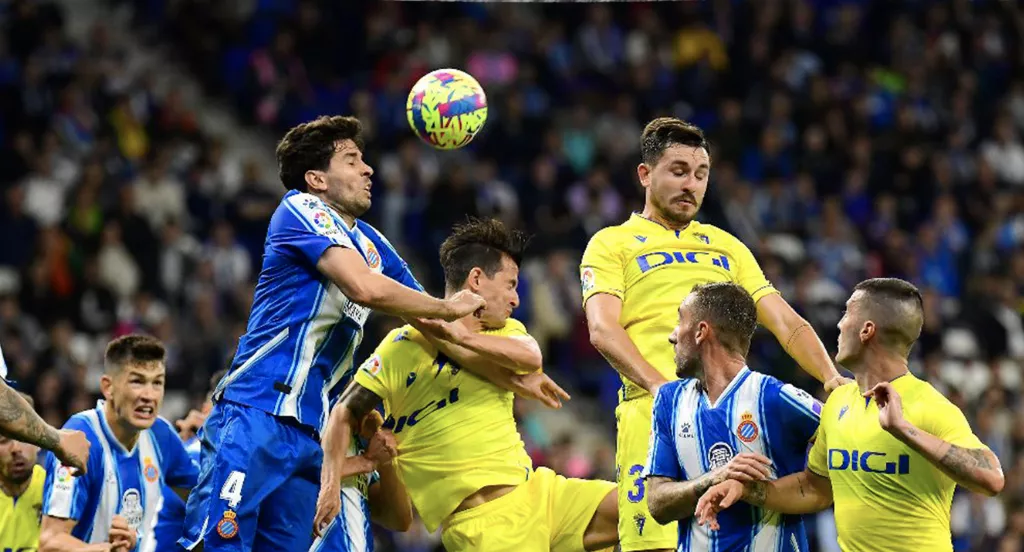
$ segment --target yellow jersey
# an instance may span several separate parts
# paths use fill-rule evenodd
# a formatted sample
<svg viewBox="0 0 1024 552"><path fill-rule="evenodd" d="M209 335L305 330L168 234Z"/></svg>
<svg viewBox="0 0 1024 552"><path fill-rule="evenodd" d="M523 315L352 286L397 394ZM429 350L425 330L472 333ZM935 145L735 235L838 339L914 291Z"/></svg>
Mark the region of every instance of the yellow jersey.
<svg viewBox="0 0 1024 552"><path fill-rule="evenodd" d="M846 552L865 552L883 549L890 552L951 551L950 512L955 482L918 453L881 428L877 402L863 397L855 382L838 388L830 394L823 409L817 438L809 454L807 469L830 480L834 498L835 517L840 547ZM973 433L963 413L929 384L908 373L892 381L892 385L901 398L905 418L915 426L957 446L976 449L985 447Z"/></svg>
<svg viewBox="0 0 1024 552"><path fill-rule="evenodd" d="M10 497L0 490L0 550L8 550L34 552L38 547L40 531L43 486L47 471L41 466L37 465L33 468L32 478L25 492L17 498Z"/></svg>
<svg viewBox="0 0 1024 552"><path fill-rule="evenodd" d="M635 213L623 224L602 229L592 237L584 253L581 264L581 281L584 307L589 298L602 292L621 298L623 303L620 322L645 359L670 381L676 379L673 348L668 342L668 337L678 323L678 309L682 301L697 284L732 281L746 289L756 302L765 296L777 292L767 280L750 250L734 236L712 225L693 221L683 230L675 231ZM650 394L623 377L619 401L625 401Z"/></svg>
<svg viewBox="0 0 1024 552"><path fill-rule="evenodd" d="M416 329L406 326L390 332L356 373L355 382L383 398L386 418L384 427L394 433L400 451L394 461L396 470L427 529L432 532L470 495L486 486L523 484L532 472L532 464L513 417L513 394L463 370L438 351ZM528 335L521 322L509 318L504 328L483 333L504 336Z"/></svg>

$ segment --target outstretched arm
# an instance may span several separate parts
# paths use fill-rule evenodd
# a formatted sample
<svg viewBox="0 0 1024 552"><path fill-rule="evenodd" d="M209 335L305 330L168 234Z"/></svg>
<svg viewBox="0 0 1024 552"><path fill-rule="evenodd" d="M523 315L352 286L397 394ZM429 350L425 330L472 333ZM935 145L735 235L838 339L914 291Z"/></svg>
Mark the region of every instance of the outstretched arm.
<svg viewBox="0 0 1024 552"><path fill-rule="evenodd" d="M118 551L129 552L124 545L115 548L109 543L88 544L76 538L70 534L72 530L77 524L76 520L58 518L44 515L41 523L39 545L39 552L107 552Z"/></svg>
<svg viewBox="0 0 1024 552"><path fill-rule="evenodd" d="M86 462L89 456L90 443L81 431L58 430L46 423L20 394L0 379L0 434L15 440L37 445L41 448L52 451L64 465L74 468L76 475L85 474Z"/></svg>
<svg viewBox="0 0 1024 552"><path fill-rule="evenodd" d="M846 382L836 369L826 349L809 323L795 311L781 295L773 293L761 298L757 303L758 320L764 326L769 329L784 349L803 370L824 384L827 392Z"/></svg>
<svg viewBox="0 0 1024 552"><path fill-rule="evenodd" d="M622 298L606 293L598 293L589 298L584 305L591 343L613 367L618 372L624 377L653 395L661 385L669 381L645 359L620 322L622 307Z"/></svg>

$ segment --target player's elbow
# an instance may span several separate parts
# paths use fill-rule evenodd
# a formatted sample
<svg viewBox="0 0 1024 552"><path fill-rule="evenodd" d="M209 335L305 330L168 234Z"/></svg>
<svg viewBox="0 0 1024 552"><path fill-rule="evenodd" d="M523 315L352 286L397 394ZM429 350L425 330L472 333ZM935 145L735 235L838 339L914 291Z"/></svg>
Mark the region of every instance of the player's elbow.
<svg viewBox="0 0 1024 552"><path fill-rule="evenodd" d="M599 321L593 320L588 320L588 326L590 342L593 347L598 351L604 353L607 349L607 345L610 338L608 325Z"/></svg>
<svg viewBox="0 0 1024 552"><path fill-rule="evenodd" d="M993 497L999 494L1003 490L1005 483L1005 479L1001 470L989 470L989 474L982 483L982 487L980 490L983 494L989 497Z"/></svg>
<svg viewBox="0 0 1024 552"><path fill-rule="evenodd" d="M38 552L62 552L64 547L61 544L60 531L54 528L44 526L40 532Z"/></svg>
<svg viewBox="0 0 1024 552"><path fill-rule="evenodd" d="M341 288L343 293L354 302L362 306L369 307L375 307L380 304L382 296L378 286L375 286L370 278L360 278L346 284L348 285Z"/></svg>
<svg viewBox="0 0 1024 552"><path fill-rule="evenodd" d="M662 487L659 481L655 479L648 479L646 483L648 496L648 508L652 518L660 524L664 525L676 520L669 515L669 511L662 496Z"/></svg>

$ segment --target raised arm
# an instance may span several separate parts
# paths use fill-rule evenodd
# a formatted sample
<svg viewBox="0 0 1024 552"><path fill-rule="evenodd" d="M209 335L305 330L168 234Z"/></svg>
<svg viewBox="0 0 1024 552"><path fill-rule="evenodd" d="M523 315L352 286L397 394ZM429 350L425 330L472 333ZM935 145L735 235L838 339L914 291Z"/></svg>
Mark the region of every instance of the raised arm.
<svg viewBox="0 0 1024 552"><path fill-rule="evenodd" d="M90 444L84 434L78 431L58 430L46 423L34 410L31 405L0 378L0 433L12 439L32 444L53 452L63 464L74 468L77 474L85 473Z"/></svg>
<svg viewBox="0 0 1024 552"><path fill-rule="evenodd" d="M410 288L386 276L376 273L369 269L361 255L353 249L346 247L328 247L317 261L317 269L332 282L348 297L358 304L399 317L413 317L436 318L452 321L471 314L484 306L484 300L472 292L464 291L442 300Z"/></svg>
<svg viewBox="0 0 1024 552"><path fill-rule="evenodd" d="M761 298L757 303L758 321L772 333L786 352L796 361L803 370L824 384L827 392L846 382L836 369L826 349L809 323L793 309L779 293L772 293Z"/></svg>
<svg viewBox="0 0 1024 552"><path fill-rule="evenodd" d="M997 457L970 433L969 426L958 409L943 416L942 422L951 426L950 432L955 432L966 437L963 441L970 441L971 447L954 444L917 427L903 416L901 397L888 382L877 385L865 395L874 397L879 407L879 420L882 427L899 440L915 450L931 463L946 474L958 484L972 491L992 497L1002 491L1005 482L1001 465ZM936 408L946 408L952 405L938 404Z"/></svg>
<svg viewBox="0 0 1024 552"><path fill-rule="evenodd" d="M332 409L322 438L323 458L321 474L321 483L314 526L314 532L319 536L340 511L341 482L346 474L365 473L373 470L372 465L365 471L353 471L347 467L347 455L352 436L357 429L356 424L383 401L379 396L353 381L344 391L337 405ZM360 462L359 457L353 457L355 462Z"/></svg>
<svg viewBox="0 0 1024 552"><path fill-rule="evenodd" d="M621 375L652 394L656 392L657 388L668 381L644 358L621 324L620 319L622 308L622 301L619 297L606 293L599 293L590 297L584 305L591 343Z"/></svg>

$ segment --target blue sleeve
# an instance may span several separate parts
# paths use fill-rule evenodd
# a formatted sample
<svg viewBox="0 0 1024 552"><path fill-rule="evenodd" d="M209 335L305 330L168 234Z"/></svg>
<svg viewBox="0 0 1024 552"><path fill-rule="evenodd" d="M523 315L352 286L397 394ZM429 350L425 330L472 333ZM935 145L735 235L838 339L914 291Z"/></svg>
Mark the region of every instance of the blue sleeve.
<svg viewBox="0 0 1024 552"><path fill-rule="evenodd" d="M104 476L102 456L103 452L102 447L86 421L78 417L73 417L64 425L64 429L71 429L85 432L91 444L87 466L87 473L78 477L73 476L70 468L63 466L52 452L46 453L45 461L46 477L44 482L42 514L62 519L79 520L83 518L91 496L97 492Z"/></svg>
<svg viewBox="0 0 1024 552"><path fill-rule="evenodd" d="M289 256L314 267L327 249L333 246L353 247L351 239L334 221L333 217L319 199L309 194L300 193L286 196L278 207L271 219L267 241L268 250Z"/></svg>
<svg viewBox="0 0 1024 552"><path fill-rule="evenodd" d="M153 428L160 451L165 483L169 486L176 488L183 488L190 489L195 486L198 478L198 467L193 462L183 443L173 429L168 421L160 419Z"/></svg>
<svg viewBox="0 0 1024 552"><path fill-rule="evenodd" d="M659 476L681 481L686 479L686 475L680 463L677 455L673 429L675 422L676 400L681 384L677 382L673 382L660 387L654 402L652 418L652 427L647 462L643 472L643 477Z"/></svg>
<svg viewBox="0 0 1024 552"><path fill-rule="evenodd" d="M356 222L366 237L371 240L382 256L383 267L382 274L410 288L420 291L424 291L423 287L411 272L407 264L397 252L390 242L378 231L370 225L361 221Z"/></svg>
<svg viewBox="0 0 1024 552"><path fill-rule="evenodd" d="M766 410L775 417L783 435L787 437L795 448L804 451L819 427L822 405L808 393L790 384L784 384L775 379L767 396L770 408Z"/></svg>

